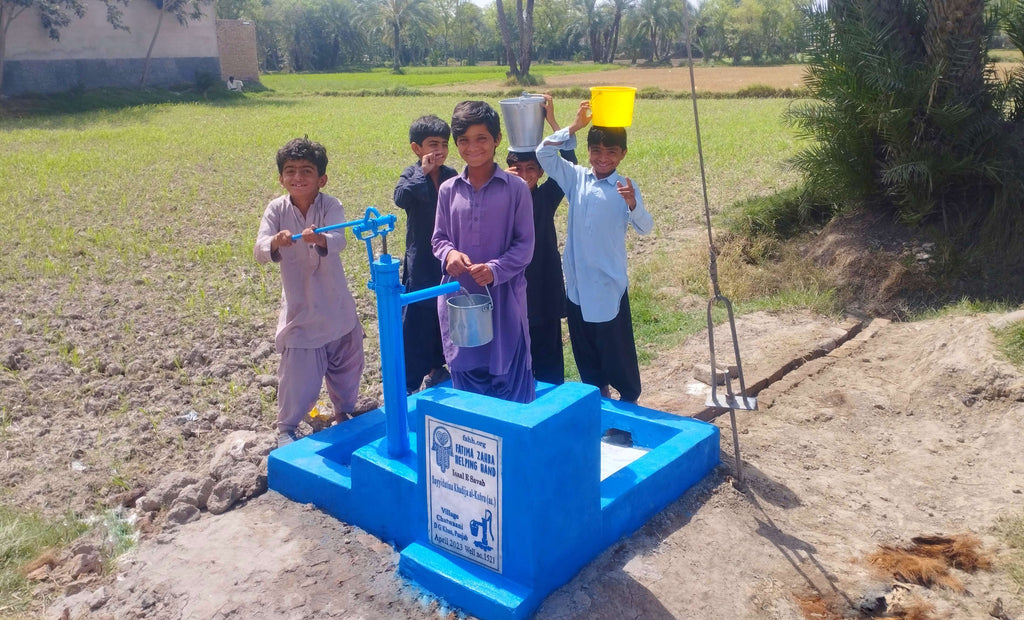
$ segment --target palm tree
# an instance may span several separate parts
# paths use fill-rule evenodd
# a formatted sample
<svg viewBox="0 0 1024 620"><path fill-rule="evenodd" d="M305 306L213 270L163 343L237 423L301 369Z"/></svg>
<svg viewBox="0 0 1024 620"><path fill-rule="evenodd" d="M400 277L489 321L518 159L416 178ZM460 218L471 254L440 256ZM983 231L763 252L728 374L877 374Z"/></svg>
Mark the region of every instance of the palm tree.
<svg viewBox="0 0 1024 620"><path fill-rule="evenodd" d="M671 50L671 44L677 34L682 31L682 11L689 10L687 3L673 0L639 0L635 11L636 25L636 34L647 37L649 48L649 62L654 63L661 59L661 55L667 56Z"/></svg>
<svg viewBox="0 0 1024 620"><path fill-rule="evenodd" d="M401 43L403 33L410 23L417 22L421 24L433 22L433 16L425 0L361 0L359 4L362 14L361 19L365 22L377 21L382 24L391 41L393 49L393 72L401 73Z"/></svg>
<svg viewBox="0 0 1024 620"><path fill-rule="evenodd" d="M602 16L597 5L597 0L577 0L577 5L579 10L585 17L587 36L591 52L591 59L596 63L601 62L604 57L604 53L600 33L604 25L602 22Z"/></svg>
<svg viewBox="0 0 1024 620"><path fill-rule="evenodd" d="M810 23L814 26L806 84L816 103L793 107L792 119L813 142L796 160L810 190L840 204L866 207L889 213L910 224L937 223L962 248L999 238L1005 255L1016 251L1018 261L1024 254L1024 244L1006 237L1006 231L1024 232L1024 151L1013 82L1002 84L985 80L985 62L993 24L985 19L983 3L973 0L830 0L827 9L816 8ZM1013 2L1015 12L1024 15L1024 2Z"/></svg>
<svg viewBox="0 0 1024 620"><path fill-rule="evenodd" d="M614 10L612 23L607 34L607 41L605 49L604 63L613 63L617 50L623 13L632 6L632 0L613 0Z"/></svg>

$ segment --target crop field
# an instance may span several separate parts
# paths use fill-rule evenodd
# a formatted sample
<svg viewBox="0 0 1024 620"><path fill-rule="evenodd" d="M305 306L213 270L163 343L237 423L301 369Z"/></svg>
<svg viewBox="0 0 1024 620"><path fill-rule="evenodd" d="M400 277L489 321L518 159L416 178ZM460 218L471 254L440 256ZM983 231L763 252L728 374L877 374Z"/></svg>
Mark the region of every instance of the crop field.
<svg viewBox="0 0 1024 620"><path fill-rule="evenodd" d="M330 158L328 192L340 197L350 217L373 205L385 213L397 211L390 199L399 171L414 160L408 147L407 126L415 117L429 112L447 117L461 96L363 97L324 97L277 94L204 104L155 105L83 114L24 118L9 124L0 135L0 165L7 172L0 199L11 205L32 205L2 224L7 257L2 266L4 288L45 284L73 298L77 284L180 279L189 283L185 296L168 301L168 310L186 317L194 312L215 313L218 317L273 315L277 300L277 270L254 265L250 248L264 205L280 192L273 157L277 148L292 137L306 135L326 145ZM635 179L656 219L656 235L641 242L650 249L666 249L679 234L703 222L691 103L684 100L638 100L630 133L630 149L622 172ZM716 210L735 200L780 189L794 179L782 162L797 149L797 141L781 119L787 100L702 100L701 120L712 207ZM365 249L352 242L343 258L357 294L363 295L367 270ZM578 101L555 101L558 117L568 124ZM392 236L389 251L401 256L404 229ZM460 167L454 146L448 163ZM159 286L147 296L167 293Z"/></svg>
<svg viewBox="0 0 1024 620"><path fill-rule="evenodd" d="M351 78L323 75L318 86L301 85L313 76L273 76L266 91L196 102L104 107L76 113L36 113L6 119L0 133L0 200L12 210L0 227L6 257L0 264L0 434L30 425L50 428L53 455L22 455L16 441L1 473L13 483L0 502L47 511L88 512L96 498L123 491L148 475L203 458L202 449L187 448L172 420L193 411L218 418L218 428L268 429L276 414L275 391L259 378L276 374L276 358L258 353L271 345L281 293L278 267L256 265L251 249L264 206L281 192L273 156L285 141L304 134L326 145L329 157L327 192L340 197L351 219L370 207L398 215L397 230L389 236L388 252L403 255L404 217L390 200L398 174L414 160L406 137L410 121L429 112L446 118L465 94L445 92L408 96L318 95ZM637 100L627 156L621 170L638 185L655 219L655 233L644 238L631 234L631 295L642 364L650 363L662 349L703 327L707 280L703 207L691 104L685 99ZM735 200L784 188L796 180L784 162L800 145L781 117L789 102L781 99L718 99L699 102L712 210L716 213ZM364 395L380 397L380 375L373 296L369 290L366 246L351 238L342 258L368 335ZM797 296L772 286L742 294L741 309L772 306L783 295L799 306L801 284L785 283ZM55 477L39 464L49 458L64 462L67 445L88 470L78 477ZM556 117L568 124L579 101L556 98ZM85 431L76 424L52 426L55 419L87 420ZM448 164L461 168L454 146ZM498 95L477 95L497 106ZM557 225L564 231L564 208ZM50 494L35 492L42 483Z"/></svg>

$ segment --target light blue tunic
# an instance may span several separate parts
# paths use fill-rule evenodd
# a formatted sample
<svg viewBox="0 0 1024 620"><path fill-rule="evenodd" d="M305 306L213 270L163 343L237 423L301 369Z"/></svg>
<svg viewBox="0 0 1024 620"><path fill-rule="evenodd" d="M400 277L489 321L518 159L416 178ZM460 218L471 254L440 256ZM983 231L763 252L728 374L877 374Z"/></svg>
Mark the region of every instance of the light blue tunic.
<svg viewBox="0 0 1024 620"><path fill-rule="evenodd" d="M586 322L603 322L611 320L617 316L620 300L628 285L625 237L630 225L641 235L648 234L653 228L653 218L646 210L638 188L634 182L636 206L631 212L615 185L626 180L616 172L603 179L597 179L591 169L567 162L559 154L559 146L569 138L569 129L565 128L547 137L536 150L538 161L544 170L565 192L569 206L567 235L563 263L568 299L581 307L583 317Z"/></svg>

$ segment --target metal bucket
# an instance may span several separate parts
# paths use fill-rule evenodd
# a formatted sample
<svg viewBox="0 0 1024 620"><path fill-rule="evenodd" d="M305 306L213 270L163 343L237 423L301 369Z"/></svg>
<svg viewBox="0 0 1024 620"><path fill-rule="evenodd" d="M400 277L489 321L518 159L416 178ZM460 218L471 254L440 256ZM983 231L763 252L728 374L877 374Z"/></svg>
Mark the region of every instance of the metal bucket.
<svg viewBox="0 0 1024 620"><path fill-rule="evenodd" d="M541 142L544 137L543 133L545 116L544 97L540 95L534 95L524 92L520 97L516 98L501 100L500 105L505 124L506 132L510 151L523 152L533 151Z"/></svg>
<svg viewBox="0 0 1024 620"><path fill-rule="evenodd" d="M449 336L454 344L461 347L475 347L489 343L493 338L493 300L490 295L489 288L485 286L486 295L480 294L470 294L465 289L461 289L462 295L456 294L446 300L448 312Z"/></svg>

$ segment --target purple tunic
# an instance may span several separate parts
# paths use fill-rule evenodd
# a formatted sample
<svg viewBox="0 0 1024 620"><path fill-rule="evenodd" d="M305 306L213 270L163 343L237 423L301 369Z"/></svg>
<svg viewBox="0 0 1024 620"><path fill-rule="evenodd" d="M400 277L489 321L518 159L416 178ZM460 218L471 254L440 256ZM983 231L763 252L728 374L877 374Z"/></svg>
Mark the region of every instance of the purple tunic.
<svg viewBox="0 0 1024 620"><path fill-rule="evenodd" d="M493 317L494 337L490 343L477 347L458 347L450 341L446 296L438 297L438 309L445 355L452 373L484 368L493 376L507 375L512 369L517 349L525 345L525 351L529 349L525 269L534 254L534 234L531 193L524 180L500 170L496 164L493 175L480 190L474 190L465 172L446 181L440 186L435 226L432 242L433 253L441 262L443 270L449 252L454 249L466 254L473 263L487 263L494 275L494 282L490 288L494 303ZM471 293L484 293L467 272L457 280ZM443 272L442 283L451 282L453 277ZM529 373L530 366L528 354L524 370Z"/></svg>

